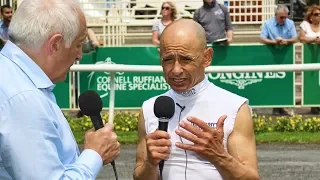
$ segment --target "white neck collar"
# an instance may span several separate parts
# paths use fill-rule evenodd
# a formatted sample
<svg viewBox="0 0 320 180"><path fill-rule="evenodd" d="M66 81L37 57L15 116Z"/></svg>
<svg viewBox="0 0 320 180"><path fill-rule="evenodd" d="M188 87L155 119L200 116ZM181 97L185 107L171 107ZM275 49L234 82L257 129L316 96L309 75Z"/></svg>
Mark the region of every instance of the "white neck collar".
<svg viewBox="0 0 320 180"><path fill-rule="evenodd" d="M193 87L188 90L184 92L177 92L173 90L173 92L172 90L174 96L179 99L190 99L194 97L196 97L203 91L207 88L210 83L207 76L205 75L204 79L199 83Z"/></svg>

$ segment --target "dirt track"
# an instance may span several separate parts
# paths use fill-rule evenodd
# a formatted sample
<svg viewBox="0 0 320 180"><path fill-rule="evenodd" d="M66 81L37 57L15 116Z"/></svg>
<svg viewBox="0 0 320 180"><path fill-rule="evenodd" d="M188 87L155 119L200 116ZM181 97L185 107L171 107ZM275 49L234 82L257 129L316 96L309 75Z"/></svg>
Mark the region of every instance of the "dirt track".
<svg viewBox="0 0 320 180"><path fill-rule="evenodd" d="M293 145L271 144L268 145L265 144L257 146L259 165L259 172L262 180L320 180L320 145ZM119 178L119 180L132 180L132 174L135 162L135 145L122 145L121 148L121 155L117 158L116 162ZM107 165L101 172L97 180L114 180L115 178L112 169L112 165Z"/></svg>

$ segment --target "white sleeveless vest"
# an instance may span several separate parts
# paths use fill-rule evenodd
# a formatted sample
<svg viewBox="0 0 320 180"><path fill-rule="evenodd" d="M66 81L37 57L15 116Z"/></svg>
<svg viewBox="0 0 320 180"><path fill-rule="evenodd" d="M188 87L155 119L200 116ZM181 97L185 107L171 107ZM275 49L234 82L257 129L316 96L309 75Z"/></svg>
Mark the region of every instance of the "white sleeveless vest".
<svg viewBox="0 0 320 180"><path fill-rule="evenodd" d="M240 106L248 101L247 99L239 96L216 86L205 77L203 81L183 94L179 94L171 89L162 95L169 96L177 103L186 108L181 112L180 106L174 106L176 107L174 116L169 120L168 127L168 133L170 133L172 145L169 159L165 161L163 172L163 180L185 180L185 169L186 171L187 180L222 180L222 178L215 166L191 151L187 151L187 168L186 165L186 156L185 151L175 146L175 142L181 142L180 137L174 132L178 127L179 120L185 120L189 116L194 116L206 122L209 126L214 127L218 119L223 115L227 115L224 125L224 137L223 142L225 150L227 151L227 140L233 129L235 118L240 107ZM159 96L155 96L145 101L142 106L144 115L146 132L147 134L155 131L158 127L158 118L154 115L153 108L155 100ZM183 143L191 143L191 142L183 138L182 139Z"/></svg>

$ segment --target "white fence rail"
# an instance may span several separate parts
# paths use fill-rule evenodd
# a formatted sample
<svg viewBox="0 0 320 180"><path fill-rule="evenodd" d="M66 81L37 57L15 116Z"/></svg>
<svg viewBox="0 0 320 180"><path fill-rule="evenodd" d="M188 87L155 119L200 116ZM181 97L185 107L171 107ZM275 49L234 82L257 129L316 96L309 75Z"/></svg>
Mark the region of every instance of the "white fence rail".
<svg viewBox="0 0 320 180"><path fill-rule="evenodd" d="M100 25L105 23L112 24L123 22L130 26L150 25L155 19L159 19L161 16L160 12L161 10L162 0L80 0L81 5L86 15L87 19L89 25ZM226 5L229 9L230 14L233 24L260 24L274 15L275 1L273 0L218 0L219 3ZM176 5L178 12L178 17L183 17L192 18L195 10L203 5L203 0L172 0Z"/></svg>
<svg viewBox="0 0 320 180"><path fill-rule="evenodd" d="M11 5L12 6L13 5L13 1L11 0L1 0L0 3L1 1L1 5Z"/></svg>
<svg viewBox="0 0 320 180"><path fill-rule="evenodd" d="M96 33L99 39L103 40L103 46L120 46L124 44L126 37L132 37L151 36L151 31L146 33L136 32L129 32L127 27L134 26L151 26L155 20L161 18L161 14L160 13L163 0L79 0L79 1L84 12L87 20L88 27L94 27L101 28L103 32ZM261 25L266 20L273 16L275 7L276 7L275 0L218 0L218 2L227 6L229 10L232 22L235 25ZM172 0L175 4L178 11L178 17L192 18L195 10L203 5L203 0ZM259 33L258 31L236 30L234 34L255 34ZM17 0L18 6L24 0Z"/></svg>
<svg viewBox="0 0 320 180"><path fill-rule="evenodd" d="M109 122L113 122L114 113L115 93L115 73L118 72L162 72L162 66L151 66L133 65L129 65L110 64L106 65L73 65L69 71L91 71L110 72L110 86L109 109ZM262 65L240 66L211 66L206 69L206 73L211 73L226 72L224 73L233 72L233 73L240 72L282 72L287 71L291 72L304 71L320 71L320 64L289 64L287 65Z"/></svg>
<svg viewBox="0 0 320 180"><path fill-rule="evenodd" d="M82 8L86 16L87 22L89 27L97 27L102 28L102 32L96 34L103 40L105 46L120 46L124 44L127 37L151 37L151 28L149 33L128 31L129 27L133 27L151 26L155 20L161 18L161 14L160 13L163 0L80 0ZM229 10L232 22L235 25L261 25L266 20L274 16L274 10L276 5L274 0L218 0L218 2L227 6ZM177 8L179 18L192 18L194 11L203 5L203 0L172 0L175 4ZM254 31L240 30L236 29L235 34L257 34L259 33L258 29Z"/></svg>
<svg viewBox="0 0 320 180"><path fill-rule="evenodd" d="M286 65L256 65L234 66L211 66L206 68L206 72L211 73L222 73L222 72L226 73L251 72L286 72L309 71L313 71L320 70L320 64L290 64ZM129 65L111 64L97 65L91 64L89 65L73 65L70 70L73 71L91 71L110 72L112 73L119 72L162 72L162 66L144 65Z"/></svg>

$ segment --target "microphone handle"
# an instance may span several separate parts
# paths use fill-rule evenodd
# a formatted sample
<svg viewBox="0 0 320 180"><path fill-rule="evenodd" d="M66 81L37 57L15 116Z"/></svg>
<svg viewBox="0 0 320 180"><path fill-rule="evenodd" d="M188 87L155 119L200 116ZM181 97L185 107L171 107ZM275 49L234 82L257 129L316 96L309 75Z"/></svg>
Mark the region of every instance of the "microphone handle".
<svg viewBox="0 0 320 180"><path fill-rule="evenodd" d="M161 160L159 163L160 179L161 180L163 179L162 175L164 164L164 160Z"/></svg>
<svg viewBox="0 0 320 180"><path fill-rule="evenodd" d="M95 129L96 130L97 130L104 127L104 125L102 119L100 115L96 116L90 116L92 123Z"/></svg>
<svg viewBox="0 0 320 180"><path fill-rule="evenodd" d="M164 118L159 118L159 122L158 129L163 131L167 132L168 126L168 119ZM164 160L161 160L159 163L160 179L161 180L162 180L162 175L164 164Z"/></svg>
<svg viewBox="0 0 320 180"><path fill-rule="evenodd" d="M100 115L96 116L90 116L90 118L92 122L95 129L96 130L103 128L104 126L102 119ZM117 172L115 167L115 163L114 159L111 163L112 166L116 177L116 180L118 180L118 177Z"/></svg>
<svg viewBox="0 0 320 180"><path fill-rule="evenodd" d="M159 119L159 122L158 129L163 131L167 132L168 124L168 119Z"/></svg>

